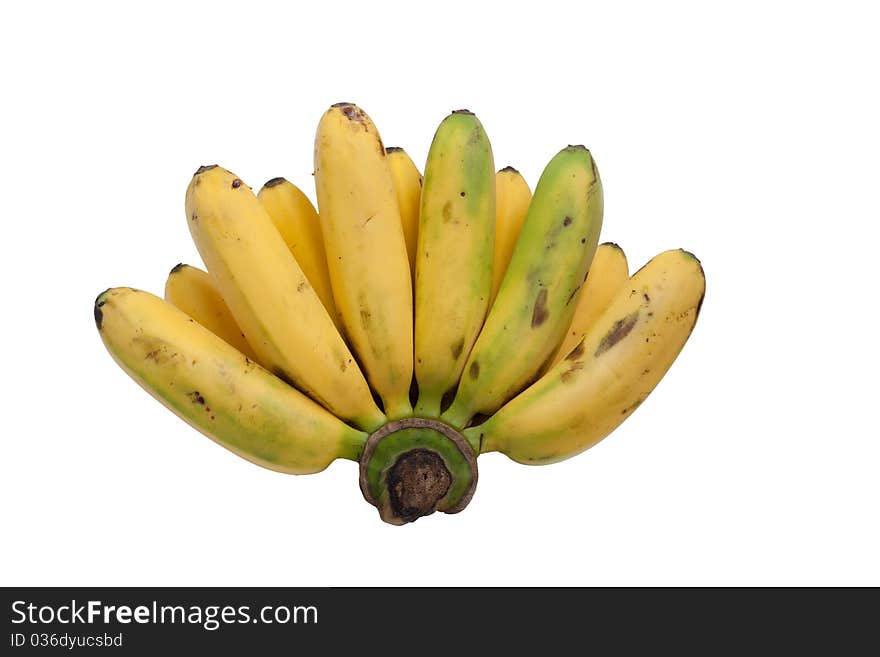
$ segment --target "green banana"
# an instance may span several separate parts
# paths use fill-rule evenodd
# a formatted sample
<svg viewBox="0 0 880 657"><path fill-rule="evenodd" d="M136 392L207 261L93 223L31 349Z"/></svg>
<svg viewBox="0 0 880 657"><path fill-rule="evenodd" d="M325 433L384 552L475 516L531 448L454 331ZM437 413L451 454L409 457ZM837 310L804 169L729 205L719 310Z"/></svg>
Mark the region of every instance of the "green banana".
<svg viewBox="0 0 880 657"><path fill-rule="evenodd" d="M416 414L425 417L439 417L443 395L454 388L485 318L491 292L495 225L495 185L493 156L487 135L475 114L463 110L452 113L442 122L433 139L425 169L416 261L415 306L415 374L419 392Z"/></svg>
<svg viewBox="0 0 880 657"><path fill-rule="evenodd" d="M455 400L441 418L455 427L465 427L476 413L490 414L534 380L559 346L570 323L577 304L578 294L596 249L602 222L603 200L601 180L590 152L582 146L569 146L558 153L546 167L537 185L502 283L485 324L466 362Z"/></svg>

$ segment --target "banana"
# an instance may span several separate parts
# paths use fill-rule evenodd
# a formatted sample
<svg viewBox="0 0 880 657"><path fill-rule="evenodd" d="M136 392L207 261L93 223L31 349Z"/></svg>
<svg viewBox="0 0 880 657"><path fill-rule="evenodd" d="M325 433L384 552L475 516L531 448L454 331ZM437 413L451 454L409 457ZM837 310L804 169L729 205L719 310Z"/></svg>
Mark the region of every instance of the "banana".
<svg viewBox="0 0 880 657"><path fill-rule="evenodd" d="M618 291L629 279L627 259L622 249L615 243L606 243L599 246L590 265L586 280L581 290L573 318L565 337L552 362L551 367L563 359L576 345L611 302Z"/></svg>
<svg viewBox="0 0 880 657"><path fill-rule="evenodd" d="M259 361L214 284L209 274L198 268L180 263L169 272L165 287L165 300L179 309L252 360Z"/></svg>
<svg viewBox="0 0 880 657"><path fill-rule="evenodd" d="M400 214L391 171L379 133L368 115L356 105L341 103L331 107L320 120L315 143L315 180L324 241L334 297L348 338L363 365L370 383L381 398L387 418L394 419L411 414L409 395L413 371L413 319L412 284Z"/></svg>
<svg viewBox="0 0 880 657"><path fill-rule="evenodd" d="M111 288L97 297L94 310L97 328L108 350L120 366L139 384L164 405L199 431L241 457L269 469L294 474L306 474L323 470L336 458L359 459L367 435L341 422L324 409L264 369L174 306L151 294L130 288Z"/></svg>
<svg viewBox="0 0 880 657"><path fill-rule="evenodd" d="M269 180L258 193L258 197L317 295L333 321L338 321L329 275L319 218L316 210L305 194L298 187L281 177Z"/></svg>
<svg viewBox="0 0 880 657"><path fill-rule="evenodd" d="M560 344L569 325L578 300L578 293L596 249L602 221L603 199L601 182L591 155L584 146L570 146L557 153L541 175L496 299L467 361L454 402L441 418L456 427L465 427L475 413L491 414L535 379Z"/></svg>
<svg viewBox="0 0 880 657"><path fill-rule="evenodd" d="M278 376L294 384L339 417L363 429L374 430L386 420L373 400L369 387L341 336L263 206L247 185L229 171L214 165L200 168L193 177L186 194L186 210L191 234L214 282L255 353Z"/></svg>
<svg viewBox="0 0 880 657"><path fill-rule="evenodd" d="M419 394L416 412L419 416L436 418L440 415L442 398L460 379L464 364L482 326L488 307L492 281L495 217L495 187L493 154L486 134L476 115L466 110L452 112L440 125L429 150L422 195L416 264L415 300L415 373Z"/></svg>
<svg viewBox="0 0 880 657"><path fill-rule="evenodd" d="M528 184L519 172L512 167L508 166L498 171L495 177L496 199L495 243L492 290L490 297L490 307L495 298L508 265L531 199L531 191Z"/></svg>
<svg viewBox="0 0 880 657"><path fill-rule="evenodd" d="M420 198L423 179L416 166L406 152L401 147L387 147L386 152L391 170L400 213L411 273L415 276L415 262L417 243L420 206Z"/></svg>
<svg viewBox="0 0 880 657"><path fill-rule="evenodd" d="M527 464L551 463L571 457L594 445L612 431L640 405L661 379L683 347L696 322L705 292L705 277L699 261L690 253L679 249L660 253L631 278L577 346L558 364L484 423L464 431L466 438L482 452L500 451L516 461Z"/></svg>

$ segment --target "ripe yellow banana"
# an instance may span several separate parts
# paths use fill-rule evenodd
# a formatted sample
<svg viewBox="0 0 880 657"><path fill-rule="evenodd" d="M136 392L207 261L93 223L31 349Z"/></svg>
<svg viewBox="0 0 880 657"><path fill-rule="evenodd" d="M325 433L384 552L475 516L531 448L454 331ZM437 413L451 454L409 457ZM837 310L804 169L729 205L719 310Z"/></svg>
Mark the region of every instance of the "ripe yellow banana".
<svg viewBox="0 0 880 657"><path fill-rule="evenodd" d="M388 160L391 170L400 213L411 273L415 276L415 260L417 244L420 206L420 198L423 179L416 166L406 152L401 147L388 147L386 151Z"/></svg>
<svg viewBox="0 0 880 657"><path fill-rule="evenodd" d="M598 247L589 269L587 278L582 287L571 324L561 345L553 359L551 367L564 358L581 340L596 320L610 304L618 291L627 281L629 277L627 260L623 250L615 243L604 243Z"/></svg>
<svg viewBox="0 0 880 657"><path fill-rule="evenodd" d="M129 288L111 288L97 297L95 304L95 321L105 345L118 364L138 383L164 405L199 431L236 454L263 467L294 474L314 473L324 469L336 458L359 459L367 435L341 422L324 409L264 369L178 309L152 294Z"/></svg>
<svg viewBox="0 0 880 657"><path fill-rule="evenodd" d="M517 462L528 464L552 463L571 457L592 446L611 432L641 404L667 371L690 335L699 312L705 290L705 280L701 264L691 253L680 250L662 252L634 275L616 295L614 301L591 327L584 338L562 361L483 424L469 428L464 432L469 441L482 452L501 451Z"/></svg>
<svg viewBox="0 0 880 657"><path fill-rule="evenodd" d="M571 321L579 292L596 249L602 221L603 201L601 182L591 155L584 146L569 146L558 153L546 167L538 183L497 297L467 361L454 402L441 418L454 426L464 427L476 413L491 414L533 381L558 348Z"/></svg>
<svg viewBox="0 0 880 657"><path fill-rule="evenodd" d="M485 318L491 290L495 223L495 189L493 156L490 144L482 125L472 112L461 110L452 113L441 123L433 139L426 165L421 207L416 264L415 302L415 372L419 393L416 413L423 417L439 417L443 396L455 387Z"/></svg>
<svg viewBox="0 0 880 657"><path fill-rule="evenodd" d="M266 182L259 192L258 197L317 295L333 321L338 321L330 280L318 213L306 195L296 186L283 178L274 178Z"/></svg>
<svg viewBox="0 0 880 657"><path fill-rule="evenodd" d="M411 414L409 395L413 372L413 321L412 284L400 214L391 171L379 133L368 115L356 105L341 103L331 107L320 120L315 143L315 181L323 235L334 296L347 336L364 368L370 383L381 398L388 419L399 418Z"/></svg>
<svg viewBox="0 0 880 657"><path fill-rule="evenodd" d="M492 291L490 297L490 307L495 298L509 263L531 199L531 191L528 184L519 172L512 167L508 166L498 171L495 177L496 193L496 212L493 278Z"/></svg>
<svg viewBox="0 0 880 657"><path fill-rule="evenodd" d="M367 430L376 429L385 419L373 400L368 385L333 322L262 205L247 185L229 171L216 166L201 167L191 181L186 193L186 210L191 234L214 282L256 354L278 376L293 383L339 417Z"/></svg>
<svg viewBox="0 0 880 657"><path fill-rule="evenodd" d="M165 287L165 300L179 309L252 360L259 361L214 284L209 274L201 269L181 263L175 266L169 273Z"/></svg>

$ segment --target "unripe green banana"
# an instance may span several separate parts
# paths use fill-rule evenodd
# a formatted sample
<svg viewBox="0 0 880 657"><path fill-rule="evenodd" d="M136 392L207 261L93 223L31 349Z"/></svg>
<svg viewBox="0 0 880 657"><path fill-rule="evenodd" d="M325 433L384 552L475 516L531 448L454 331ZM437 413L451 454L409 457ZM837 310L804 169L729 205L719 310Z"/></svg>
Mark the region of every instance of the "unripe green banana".
<svg viewBox="0 0 880 657"><path fill-rule="evenodd" d="M508 403L484 423L467 429L463 433L478 452L500 451L516 461L527 464L546 464L569 458L594 445L616 428L643 402L665 374L691 334L705 294L705 277L699 261L689 252L672 250L659 254L629 280L617 294L609 307L591 327L581 342L539 380Z"/></svg>
<svg viewBox="0 0 880 657"><path fill-rule="evenodd" d="M461 110L452 113L441 123L434 137L425 167L416 262L415 303L415 374L419 391L416 413L423 417L439 417L442 397L455 386L485 318L491 292L495 225L495 187L493 155L487 135L476 116L469 111Z"/></svg>
<svg viewBox="0 0 880 657"><path fill-rule="evenodd" d="M454 402L441 419L457 427L464 427L476 413L491 414L535 379L558 347L571 321L578 299L578 294L596 249L602 222L603 200L601 181L590 152L582 146L569 146L558 153L546 167L537 185L507 270L495 301L465 366Z"/></svg>

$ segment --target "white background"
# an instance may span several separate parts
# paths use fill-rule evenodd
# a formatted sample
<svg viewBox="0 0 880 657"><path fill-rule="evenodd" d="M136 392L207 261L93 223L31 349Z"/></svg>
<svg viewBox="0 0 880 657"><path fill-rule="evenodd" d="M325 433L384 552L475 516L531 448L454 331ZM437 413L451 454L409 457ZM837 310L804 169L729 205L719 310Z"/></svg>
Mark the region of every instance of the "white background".
<svg viewBox="0 0 880 657"><path fill-rule="evenodd" d="M878 373L877 269L880 162L877 21L856 3L671 3L560 3L311 3L148 3L139 11L121 3L12 3L0 23L2 143L3 425L0 458L0 583L8 585L320 585L880 584ZM255 187L279 174L303 186L312 197L312 142L318 118L329 103L352 100L370 112L388 145L404 146L421 167L437 124L453 108L476 111L491 137L498 167L515 165L533 186L545 162L566 143L585 143L597 159L606 189L604 239L621 243L634 270L661 249L684 246L702 258L709 290L695 333L670 373L636 415L596 448L557 466L525 467L495 453L480 458L480 485L472 504L457 517L438 514L404 527L385 526L359 495L356 464L339 461L319 475L295 477L272 473L240 460L189 428L132 383L107 355L92 322L92 299L107 286L129 285L161 293L168 269L179 261L200 264L182 213L184 190L196 166L218 162Z"/></svg>

